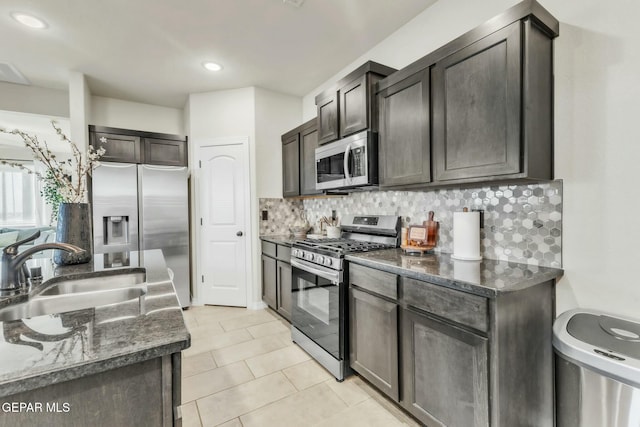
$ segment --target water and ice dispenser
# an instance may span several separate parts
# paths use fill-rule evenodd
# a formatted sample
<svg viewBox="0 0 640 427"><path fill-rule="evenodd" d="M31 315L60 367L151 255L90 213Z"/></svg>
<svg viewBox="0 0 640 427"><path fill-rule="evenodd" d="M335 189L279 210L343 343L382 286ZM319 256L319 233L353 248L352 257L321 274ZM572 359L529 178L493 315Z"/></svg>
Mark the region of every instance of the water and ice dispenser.
<svg viewBox="0 0 640 427"><path fill-rule="evenodd" d="M130 241L129 222L129 216L103 216L103 240L104 245L128 245Z"/></svg>

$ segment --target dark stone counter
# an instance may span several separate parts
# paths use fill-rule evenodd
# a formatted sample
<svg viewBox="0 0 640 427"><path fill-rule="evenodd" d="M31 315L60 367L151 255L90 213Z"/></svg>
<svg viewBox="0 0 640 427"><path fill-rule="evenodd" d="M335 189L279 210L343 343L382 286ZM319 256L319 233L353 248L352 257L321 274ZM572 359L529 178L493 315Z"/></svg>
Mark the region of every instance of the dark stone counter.
<svg viewBox="0 0 640 427"><path fill-rule="evenodd" d="M491 298L495 297L501 293L517 291L549 281L559 279L563 274L564 270L517 263L484 259L480 261L459 261L451 258L450 254L439 254L407 255L400 249L390 249L377 251L349 254L344 259L354 263L396 274Z"/></svg>
<svg viewBox="0 0 640 427"><path fill-rule="evenodd" d="M141 305L138 299L125 302L69 312L1 322L4 338L0 344L0 397L6 396L102 372L181 351L190 346L190 338L173 285L169 278L163 255L159 249L146 251L112 254L95 254L92 263L56 268L49 259L29 260L29 266L39 265L43 268L44 288L49 278L63 275L91 273L119 268L125 271L135 267L142 267L146 269L147 292Z"/></svg>
<svg viewBox="0 0 640 427"><path fill-rule="evenodd" d="M277 244L288 246L290 247L297 239L292 236L294 235L265 235L260 237L261 240Z"/></svg>

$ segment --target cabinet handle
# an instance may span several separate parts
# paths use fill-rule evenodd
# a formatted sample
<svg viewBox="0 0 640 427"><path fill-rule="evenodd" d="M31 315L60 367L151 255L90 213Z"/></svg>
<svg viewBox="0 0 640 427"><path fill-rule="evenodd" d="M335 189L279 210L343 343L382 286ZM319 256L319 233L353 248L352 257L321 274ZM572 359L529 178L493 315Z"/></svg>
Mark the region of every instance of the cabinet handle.
<svg viewBox="0 0 640 427"><path fill-rule="evenodd" d="M238 231L236 234L236 236L240 237L243 236L243 232L242 231Z"/></svg>

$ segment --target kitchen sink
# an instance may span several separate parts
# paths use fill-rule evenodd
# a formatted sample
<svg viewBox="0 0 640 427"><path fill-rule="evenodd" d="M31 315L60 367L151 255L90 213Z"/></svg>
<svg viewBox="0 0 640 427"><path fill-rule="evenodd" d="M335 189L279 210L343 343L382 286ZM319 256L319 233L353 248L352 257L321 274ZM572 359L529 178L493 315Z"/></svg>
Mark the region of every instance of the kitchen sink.
<svg viewBox="0 0 640 427"><path fill-rule="evenodd" d="M115 289L97 290L86 292L70 293L55 295L46 295L40 294L33 297L27 301L19 304L11 305L0 310L0 321L8 321L34 317L44 315L80 310L112 304L126 302L137 298L142 305L142 299L146 293L146 286L140 285L129 287L123 287Z"/></svg>
<svg viewBox="0 0 640 427"><path fill-rule="evenodd" d="M60 277L50 280L48 285L41 291L36 294L39 296L49 296L71 294L82 292L89 292L116 289L128 288L145 283L146 279L146 270L143 268L132 268L134 269L120 270L103 271L89 275L65 276Z"/></svg>

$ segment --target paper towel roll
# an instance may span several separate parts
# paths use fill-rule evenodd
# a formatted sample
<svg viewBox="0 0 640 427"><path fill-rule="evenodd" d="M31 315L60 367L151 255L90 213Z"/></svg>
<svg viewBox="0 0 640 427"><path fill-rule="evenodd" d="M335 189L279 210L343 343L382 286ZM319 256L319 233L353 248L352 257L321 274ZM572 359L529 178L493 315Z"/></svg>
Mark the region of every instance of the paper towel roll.
<svg viewBox="0 0 640 427"><path fill-rule="evenodd" d="M480 251L480 212L454 212L453 221L453 253L452 258L460 260L469 260L474 261L481 260Z"/></svg>

